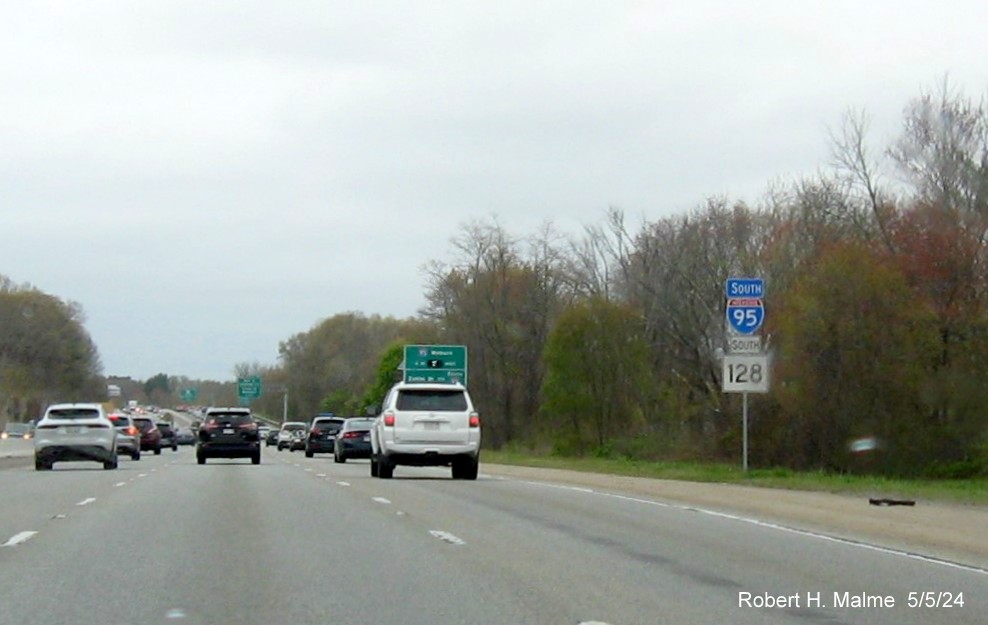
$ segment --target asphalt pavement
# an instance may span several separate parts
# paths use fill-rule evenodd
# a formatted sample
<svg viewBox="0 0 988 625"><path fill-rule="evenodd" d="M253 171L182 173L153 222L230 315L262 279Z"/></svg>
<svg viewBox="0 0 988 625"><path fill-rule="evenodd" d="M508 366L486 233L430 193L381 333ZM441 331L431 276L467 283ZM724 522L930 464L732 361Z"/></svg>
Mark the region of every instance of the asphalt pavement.
<svg viewBox="0 0 988 625"><path fill-rule="evenodd" d="M246 460L213 460L197 466L192 447L136 460L122 459L118 471L105 471L97 464L63 463L50 472L35 472L32 466L14 466L0 472L0 624L254 624L277 625L396 623L405 625L562 624L755 624L796 623L943 625L985 623L988 572L978 568L889 549L671 505L650 498L529 479L499 478L483 473L477 481L452 481L448 469L398 467L393 480L371 479L366 460L335 464L331 458L265 448L259 467Z"/></svg>

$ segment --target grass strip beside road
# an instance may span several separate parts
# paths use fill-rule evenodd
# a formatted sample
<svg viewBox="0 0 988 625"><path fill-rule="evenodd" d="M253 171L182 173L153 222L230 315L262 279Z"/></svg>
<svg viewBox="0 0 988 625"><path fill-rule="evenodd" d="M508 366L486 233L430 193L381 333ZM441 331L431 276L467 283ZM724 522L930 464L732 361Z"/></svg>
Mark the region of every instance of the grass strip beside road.
<svg viewBox="0 0 988 625"><path fill-rule="evenodd" d="M751 469L745 474L739 466L711 463L658 462L621 459L595 458L577 458L529 454L513 451L499 451L483 450L482 463L514 465L671 480L735 484L760 487L845 494L857 494L875 497L932 501L973 505L988 505L988 478L944 480L918 479L898 479L873 476L792 471L788 469Z"/></svg>

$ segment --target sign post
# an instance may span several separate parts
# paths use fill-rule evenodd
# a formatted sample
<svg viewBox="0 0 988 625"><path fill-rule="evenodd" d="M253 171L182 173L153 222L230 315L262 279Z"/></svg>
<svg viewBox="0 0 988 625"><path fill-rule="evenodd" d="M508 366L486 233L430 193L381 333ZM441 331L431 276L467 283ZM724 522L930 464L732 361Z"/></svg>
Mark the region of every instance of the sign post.
<svg viewBox="0 0 988 625"><path fill-rule="evenodd" d="M765 318L763 299L764 295L764 281L760 278L728 278L725 284L726 308L726 334L727 354L723 356L722 391L730 393L742 393L742 420L743 472L748 472L748 393L767 393L769 389L769 356L763 352L761 337L759 333Z"/></svg>
<svg viewBox="0 0 988 625"><path fill-rule="evenodd" d="M462 345L406 345L404 351L404 360L403 364L404 372L403 379L407 382L458 382L466 386L468 378L467 347Z"/></svg>

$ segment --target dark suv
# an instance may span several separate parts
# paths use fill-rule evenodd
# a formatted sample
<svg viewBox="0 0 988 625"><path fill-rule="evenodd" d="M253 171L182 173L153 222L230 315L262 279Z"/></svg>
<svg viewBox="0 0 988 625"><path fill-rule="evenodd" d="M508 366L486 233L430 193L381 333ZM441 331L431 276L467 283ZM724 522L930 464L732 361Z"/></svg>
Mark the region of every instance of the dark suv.
<svg viewBox="0 0 988 625"><path fill-rule="evenodd" d="M250 458L253 464L260 464L261 448L258 426L248 408L233 407L229 408L209 408L199 429L196 451L198 464L205 464L208 457L231 458Z"/></svg>
<svg viewBox="0 0 988 625"><path fill-rule="evenodd" d="M171 423L166 421L161 421L156 424L161 434L161 446L164 447L170 448L174 451L177 451L178 445L176 432Z"/></svg>
<svg viewBox="0 0 988 625"><path fill-rule="evenodd" d="M138 416L133 418L134 425L140 430L140 447L141 451L152 451L156 455L160 455L162 443L161 438L161 433L155 422L151 417Z"/></svg>
<svg viewBox="0 0 988 625"><path fill-rule="evenodd" d="M332 416L316 416L312 422L305 440L305 454L307 458L312 458L315 453L334 453L336 436L345 422L344 418Z"/></svg>

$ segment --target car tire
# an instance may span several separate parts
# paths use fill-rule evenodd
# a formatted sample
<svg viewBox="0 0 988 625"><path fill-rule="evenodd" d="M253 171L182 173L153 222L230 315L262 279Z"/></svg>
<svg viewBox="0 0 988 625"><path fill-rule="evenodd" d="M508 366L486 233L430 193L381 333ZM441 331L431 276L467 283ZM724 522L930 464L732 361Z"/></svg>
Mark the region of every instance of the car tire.
<svg viewBox="0 0 988 625"><path fill-rule="evenodd" d="M52 464L48 463L36 458L35 461L35 467L36 471L44 471L52 469Z"/></svg>
<svg viewBox="0 0 988 625"><path fill-rule="evenodd" d="M253 454L251 458L252 464L257 465L259 465L261 461L261 455L259 451Z"/></svg>
<svg viewBox="0 0 988 625"><path fill-rule="evenodd" d="M104 470L114 470L118 468L118 461L116 455L110 460L103 462L103 466Z"/></svg>
<svg viewBox="0 0 988 625"><path fill-rule="evenodd" d="M464 458L455 460L452 464L452 475L453 479L470 480L476 480L479 472L479 456L472 458Z"/></svg>
<svg viewBox="0 0 988 625"><path fill-rule="evenodd" d="M370 472L372 477L379 477L379 466L375 455L372 454L370 460Z"/></svg>
<svg viewBox="0 0 988 625"><path fill-rule="evenodd" d="M378 465L378 477L382 479L392 479L395 465L387 456L379 456Z"/></svg>
<svg viewBox="0 0 988 625"><path fill-rule="evenodd" d="M161 448L159 444L154 450L154 454L156 455L160 455L161 453Z"/></svg>
<svg viewBox="0 0 988 625"><path fill-rule="evenodd" d="M312 451L307 449L305 452L305 456L308 458L312 458L314 454Z"/></svg>
<svg viewBox="0 0 988 625"><path fill-rule="evenodd" d="M175 452L179 451L178 450L178 445L176 444L175 443L172 447L172 451Z"/></svg>
<svg viewBox="0 0 988 625"><path fill-rule="evenodd" d="M199 465L203 465L206 464L206 459L205 455L197 454L197 461Z"/></svg>
<svg viewBox="0 0 988 625"><path fill-rule="evenodd" d="M141 457L141 454L139 449L138 449L131 453L131 459L134 461L139 461Z"/></svg>
<svg viewBox="0 0 988 625"><path fill-rule="evenodd" d="M337 463L346 463L346 456L338 453L334 453L334 462Z"/></svg>

